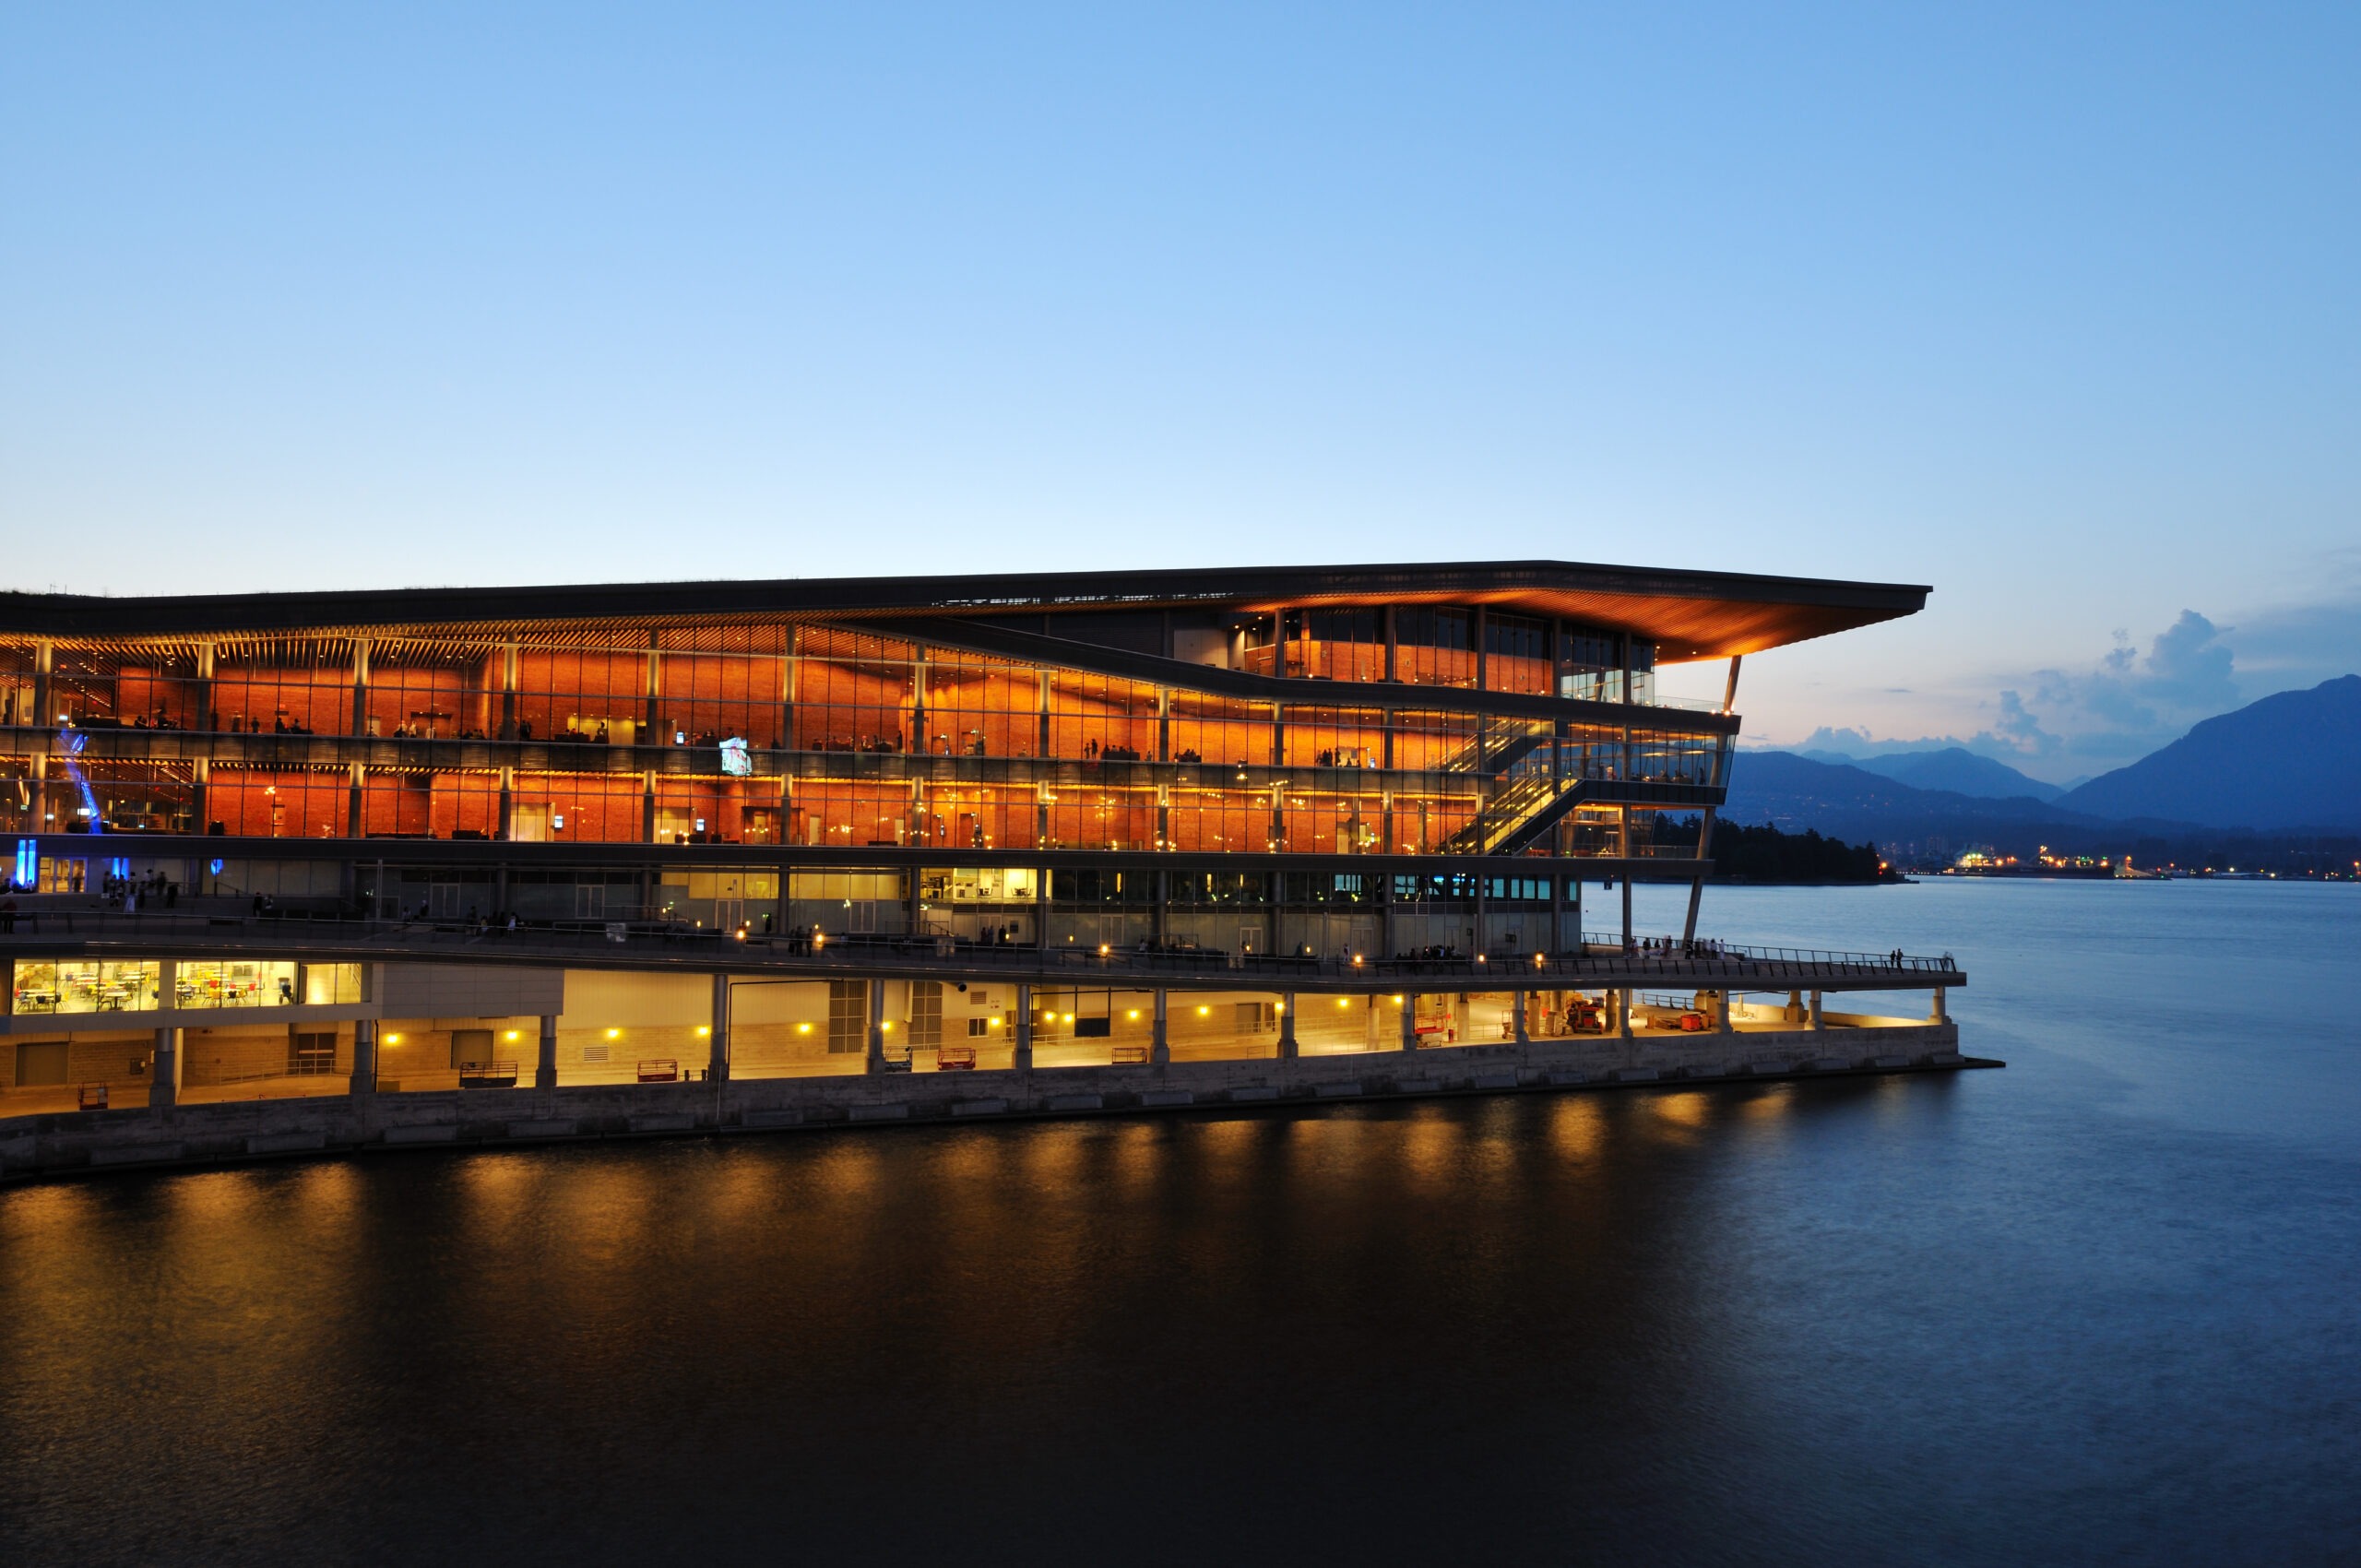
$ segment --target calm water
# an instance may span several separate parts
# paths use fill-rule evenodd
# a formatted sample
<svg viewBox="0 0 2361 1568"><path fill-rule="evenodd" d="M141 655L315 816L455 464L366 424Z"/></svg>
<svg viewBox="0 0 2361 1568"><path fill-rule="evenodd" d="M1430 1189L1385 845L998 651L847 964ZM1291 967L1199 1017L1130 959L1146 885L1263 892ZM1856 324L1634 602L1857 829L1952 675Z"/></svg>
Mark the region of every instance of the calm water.
<svg viewBox="0 0 2361 1568"><path fill-rule="evenodd" d="M1957 952L1973 981L1954 1004L1973 1051L2009 1059L2007 1072L1789 1087L1534 1098L1322 1112L399 1158L0 1192L0 1562L23 1563L802 1561L1309 1562L1343 1559L1762 1562L2318 1562L2361 1560L2361 887L1940 884L1895 889L1714 892L1707 925L1733 937Z"/></svg>

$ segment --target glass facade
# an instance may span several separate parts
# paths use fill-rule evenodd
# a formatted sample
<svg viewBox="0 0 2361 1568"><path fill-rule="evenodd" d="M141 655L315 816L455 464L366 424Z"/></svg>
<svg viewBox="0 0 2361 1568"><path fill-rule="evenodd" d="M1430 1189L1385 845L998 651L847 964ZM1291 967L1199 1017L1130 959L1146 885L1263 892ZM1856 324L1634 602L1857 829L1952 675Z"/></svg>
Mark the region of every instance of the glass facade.
<svg viewBox="0 0 2361 1568"><path fill-rule="evenodd" d="M0 824L18 833L148 833L269 839L412 839L989 851L1369 854L1592 852L1580 810L1697 810L1726 785L1732 725L1646 703L1649 643L1501 606L1319 605L1243 614L1206 660L1263 688L1252 695L1167 655L1151 679L1089 659L1025 659L816 622L754 620L694 626L565 622L488 636L463 626L204 639L0 640Z"/></svg>
<svg viewBox="0 0 2361 1568"><path fill-rule="evenodd" d="M159 960L59 959L14 962L10 1005L17 1016L75 1015L151 1012L160 1010L256 1008L350 1004L362 1001L362 966L251 960L182 960L171 965Z"/></svg>

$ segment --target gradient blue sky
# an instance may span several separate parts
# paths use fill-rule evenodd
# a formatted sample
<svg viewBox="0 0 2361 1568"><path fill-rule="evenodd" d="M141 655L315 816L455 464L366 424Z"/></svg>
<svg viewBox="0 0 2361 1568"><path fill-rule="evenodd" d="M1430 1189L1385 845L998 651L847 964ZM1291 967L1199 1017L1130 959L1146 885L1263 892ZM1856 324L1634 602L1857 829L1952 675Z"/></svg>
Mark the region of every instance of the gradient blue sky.
<svg viewBox="0 0 2361 1568"><path fill-rule="evenodd" d="M2361 665L2360 7L1121 6L53 6L0 4L0 501L9 586L122 592L1536 555L1930 582L1926 615L1756 659L1741 704L1756 736L1969 737L2050 778L2100 770L2237 701Z"/></svg>

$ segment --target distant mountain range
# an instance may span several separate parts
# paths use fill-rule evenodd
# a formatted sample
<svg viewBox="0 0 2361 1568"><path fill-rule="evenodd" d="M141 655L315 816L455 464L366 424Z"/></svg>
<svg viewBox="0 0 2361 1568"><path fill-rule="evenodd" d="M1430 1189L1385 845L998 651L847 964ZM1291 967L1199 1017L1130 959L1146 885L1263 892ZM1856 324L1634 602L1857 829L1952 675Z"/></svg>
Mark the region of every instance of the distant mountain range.
<svg viewBox="0 0 2361 1568"><path fill-rule="evenodd" d="M2073 853L2122 848L2131 838L2183 841L2209 831L2349 833L2361 829L2361 676L2348 675L2308 690L2278 694L2195 726L2189 734L2139 762L2063 791L1957 748L1856 761L1823 753L1744 752L1736 759L1727 812L1732 819L1887 843L1946 841L1955 848L1984 842L2021 854L2036 840Z"/></svg>
<svg viewBox="0 0 2361 1568"><path fill-rule="evenodd" d="M2134 764L2099 777L2059 797L2058 803L2070 810L2116 819L2165 814L2214 826L2280 830L2361 827L2361 675L2349 674L2305 691L2283 692L2198 724L2187 735Z"/></svg>
<svg viewBox="0 0 2361 1568"><path fill-rule="evenodd" d="M2021 853L2040 843L2082 852L2084 840L2119 840L2121 827L2098 817L2062 813L2049 802L2028 796L1998 797L1916 788L1854 765L1826 762L1783 752L1744 752L1736 759L1726 814L1738 823L1769 823L1791 833L1810 829L1851 842L1868 838L1883 845L1947 843L1953 851L1982 844ZM2160 826L2174 835L2194 825L2175 822Z"/></svg>
<svg viewBox="0 0 2361 1568"><path fill-rule="evenodd" d="M2064 794L2067 788L2035 779L2001 763L1956 747L1930 751L1892 754L1862 759L1826 751L1807 751L1792 754L1832 766L1855 767L1919 789L1995 799L2023 797L2047 802Z"/></svg>

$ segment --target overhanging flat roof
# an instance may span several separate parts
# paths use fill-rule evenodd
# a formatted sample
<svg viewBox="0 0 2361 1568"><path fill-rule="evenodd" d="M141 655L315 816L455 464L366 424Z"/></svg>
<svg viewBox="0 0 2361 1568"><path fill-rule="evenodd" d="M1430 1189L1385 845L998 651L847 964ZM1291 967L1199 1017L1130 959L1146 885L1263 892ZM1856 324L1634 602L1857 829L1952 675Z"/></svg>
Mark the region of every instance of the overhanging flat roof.
<svg viewBox="0 0 2361 1568"><path fill-rule="evenodd" d="M1539 561L684 582L504 588L438 588L137 598L0 593L0 632L70 638L406 632L469 625L492 634L587 620L623 625L694 624L768 615L816 620L1038 615L1050 618L1095 612L1180 611L1250 613L1303 605L1478 603L1534 615L1564 617L1654 641L1663 663L1745 654L1909 614L1923 607L1929 587Z"/></svg>

